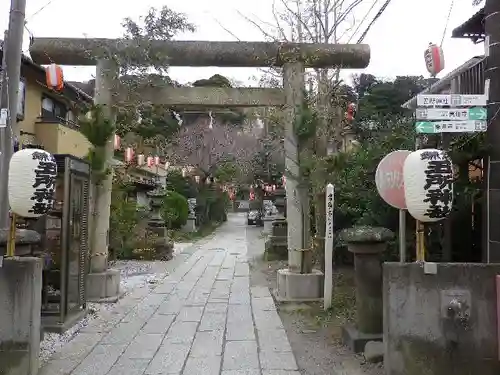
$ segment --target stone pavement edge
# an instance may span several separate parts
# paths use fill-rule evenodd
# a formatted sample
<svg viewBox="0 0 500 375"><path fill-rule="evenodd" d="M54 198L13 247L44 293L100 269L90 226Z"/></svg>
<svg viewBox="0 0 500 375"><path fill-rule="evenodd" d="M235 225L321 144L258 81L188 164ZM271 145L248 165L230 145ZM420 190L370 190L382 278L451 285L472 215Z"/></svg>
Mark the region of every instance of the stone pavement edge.
<svg viewBox="0 0 500 375"><path fill-rule="evenodd" d="M219 228L213 237L199 244L195 252L166 277L153 287L135 290L115 304L114 308L95 319L48 361L40 370L41 375L300 375L289 341L270 292L267 287L251 287L246 238L246 221L243 215L230 215L228 222Z"/></svg>

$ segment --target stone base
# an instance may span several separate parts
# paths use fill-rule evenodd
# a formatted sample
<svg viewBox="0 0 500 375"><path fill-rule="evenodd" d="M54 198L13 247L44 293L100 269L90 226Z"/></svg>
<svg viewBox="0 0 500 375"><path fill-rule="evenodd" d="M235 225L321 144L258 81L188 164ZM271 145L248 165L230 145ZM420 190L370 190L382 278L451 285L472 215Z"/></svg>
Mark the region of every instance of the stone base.
<svg viewBox="0 0 500 375"><path fill-rule="evenodd" d="M64 322L59 322L59 317L49 316L42 316L41 320L42 326L44 332L51 332L61 334L73 327L76 323L85 318L87 314L87 310L83 310L78 312L70 314L71 315L67 316ZM43 336L41 340L43 341Z"/></svg>
<svg viewBox="0 0 500 375"><path fill-rule="evenodd" d="M366 334L361 332L355 327L350 325L342 326L342 339L343 345L347 346L351 350L355 353L360 353L364 351L367 343L371 341L382 341L383 337L383 333L377 334Z"/></svg>
<svg viewBox="0 0 500 375"><path fill-rule="evenodd" d="M320 270L315 270L311 273L303 274L292 272L288 269L282 269L277 271L277 289L276 298L281 302L299 302L318 301L323 299L324 274Z"/></svg>
<svg viewBox="0 0 500 375"><path fill-rule="evenodd" d="M286 237L280 238L274 237L276 236L271 236L265 243L265 259L270 261L275 260L286 260L288 257L288 250L287 239Z"/></svg>
<svg viewBox="0 0 500 375"><path fill-rule="evenodd" d="M109 269L102 273L90 273L87 275L86 286L86 298L88 302L107 303L116 302L120 297L120 271L113 269Z"/></svg>
<svg viewBox="0 0 500 375"><path fill-rule="evenodd" d="M270 235L272 232L272 223L274 219L275 218L270 217L269 218L265 218L263 219L264 227L262 233L266 235Z"/></svg>
<svg viewBox="0 0 500 375"><path fill-rule="evenodd" d="M191 233L192 232L196 232L196 220L194 219L188 218L186 223L183 227L182 230L185 232Z"/></svg>

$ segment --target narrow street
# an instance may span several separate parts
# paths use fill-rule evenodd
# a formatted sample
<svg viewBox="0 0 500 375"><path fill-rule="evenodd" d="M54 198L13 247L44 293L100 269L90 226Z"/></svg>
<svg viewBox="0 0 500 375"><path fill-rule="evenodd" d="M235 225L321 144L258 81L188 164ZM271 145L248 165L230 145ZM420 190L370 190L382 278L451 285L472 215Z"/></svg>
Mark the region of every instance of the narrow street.
<svg viewBox="0 0 500 375"><path fill-rule="evenodd" d="M244 215L230 215L228 222L218 229L214 235L196 244L197 249L188 259L167 276L151 287L135 290L118 302L113 310L93 321L46 364L41 370L40 375L157 375L161 374L182 375L299 375L296 362L284 328L268 288L263 286L251 286L249 265L247 255L246 222Z"/></svg>

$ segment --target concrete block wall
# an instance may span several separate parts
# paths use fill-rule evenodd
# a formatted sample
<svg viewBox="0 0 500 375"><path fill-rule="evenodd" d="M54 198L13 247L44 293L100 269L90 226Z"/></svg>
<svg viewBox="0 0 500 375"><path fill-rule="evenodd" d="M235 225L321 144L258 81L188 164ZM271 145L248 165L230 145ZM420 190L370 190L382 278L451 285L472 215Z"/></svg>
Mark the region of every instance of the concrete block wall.
<svg viewBox="0 0 500 375"><path fill-rule="evenodd" d="M474 374L489 375L500 375L500 365L497 332L497 303L495 278L500 272L500 264L466 264L438 263L437 274L425 274L422 266L414 263L402 264L385 262L383 272L384 325L384 337L385 353L384 364L386 375L470 375ZM465 325L452 323L451 319L443 318L449 295L464 295L470 297L469 319Z"/></svg>
<svg viewBox="0 0 500 375"><path fill-rule="evenodd" d="M26 257L5 258L0 269L0 375L36 375L39 367L40 329L42 270L42 260L38 258Z"/></svg>

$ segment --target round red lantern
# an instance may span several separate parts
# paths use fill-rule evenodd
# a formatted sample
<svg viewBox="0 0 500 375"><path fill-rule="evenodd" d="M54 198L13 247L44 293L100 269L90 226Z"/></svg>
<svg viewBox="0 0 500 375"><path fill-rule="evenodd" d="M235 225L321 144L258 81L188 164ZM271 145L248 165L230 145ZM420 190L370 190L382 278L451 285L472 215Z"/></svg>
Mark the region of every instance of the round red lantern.
<svg viewBox="0 0 500 375"><path fill-rule="evenodd" d="M430 42L428 47L425 51L424 56L427 69L433 78L443 70L445 66L444 57L443 51L441 47Z"/></svg>
<svg viewBox="0 0 500 375"><path fill-rule="evenodd" d="M55 64L52 64L45 68L46 76L46 82L48 87L57 91L62 91L64 86L63 74L63 70L60 66Z"/></svg>

